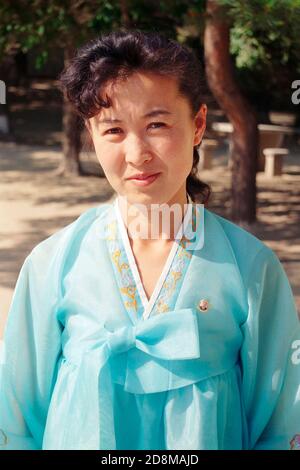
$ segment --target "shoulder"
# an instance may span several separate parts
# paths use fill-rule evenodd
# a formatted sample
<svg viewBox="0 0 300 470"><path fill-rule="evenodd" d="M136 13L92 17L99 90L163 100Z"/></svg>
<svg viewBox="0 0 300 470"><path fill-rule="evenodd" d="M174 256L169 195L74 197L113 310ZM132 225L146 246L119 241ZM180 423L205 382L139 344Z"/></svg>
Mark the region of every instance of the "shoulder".
<svg viewBox="0 0 300 470"><path fill-rule="evenodd" d="M274 315L282 315L286 318L290 318L293 325L297 326L299 322L292 289L286 273L277 255L272 249L251 233L232 222L210 211L205 210L205 215L206 219L205 226L208 227L209 235L213 235L212 229L222 232L218 239L226 238L227 245L222 244L222 247L227 246L231 253L243 284L245 294L249 311L249 320L254 319L259 317L258 312L270 321L270 325L273 320Z"/></svg>
<svg viewBox="0 0 300 470"><path fill-rule="evenodd" d="M206 219L214 219L227 236L233 245L238 249L247 244L250 243L254 250L260 250L261 248L266 246L262 241L250 232L237 224L219 215L212 211L205 209L205 215Z"/></svg>
<svg viewBox="0 0 300 470"><path fill-rule="evenodd" d="M25 262L45 267L53 262L56 257L64 258L67 253L75 246L79 239L83 238L95 221L102 217L107 209L107 204L92 207L83 212L73 221L60 229L45 239L40 242L34 247L26 258Z"/></svg>
<svg viewBox="0 0 300 470"><path fill-rule="evenodd" d="M64 277L70 267L75 261L80 251L81 242L85 236L93 226L94 222L103 216L108 207L107 203L100 206L90 208L82 213L72 222L54 233L36 245L27 256L24 261L18 276L16 287L16 291L29 291L35 298L40 298L47 299L52 302L58 303L62 297Z"/></svg>
<svg viewBox="0 0 300 470"><path fill-rule="evenodd" d="M237 224L219 215L212 211L205 209L205 226L209 229L220 231L226 240L228 247L231 251L244 283L246 285L255 267L255 270L263 269L264 266L271 265L282 271L282 268L279 259L273 250L257 237Z"/></svg>

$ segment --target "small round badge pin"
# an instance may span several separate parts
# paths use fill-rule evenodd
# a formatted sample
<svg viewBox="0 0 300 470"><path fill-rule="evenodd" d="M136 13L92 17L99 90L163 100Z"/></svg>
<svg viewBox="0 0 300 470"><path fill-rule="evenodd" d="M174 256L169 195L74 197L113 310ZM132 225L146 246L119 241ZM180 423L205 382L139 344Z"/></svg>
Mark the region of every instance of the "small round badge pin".
<svg viewBox="0 0 300 470"><path fill-rule="evenodd" d="M199 310L203 312L206 312L209 308L209 303L207 299L201 299L198 305Z"/></svg>

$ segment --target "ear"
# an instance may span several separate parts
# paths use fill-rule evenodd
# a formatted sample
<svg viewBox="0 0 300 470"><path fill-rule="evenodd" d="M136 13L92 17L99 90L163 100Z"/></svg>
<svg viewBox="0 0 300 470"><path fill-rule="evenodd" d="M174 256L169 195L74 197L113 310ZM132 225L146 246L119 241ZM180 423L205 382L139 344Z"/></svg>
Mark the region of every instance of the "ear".
<svg viewBox="0 0 300 470"><path fill-rule="evenodd" d="M206 104L202 104L198 112L195 117L194 121L195 125L194 146L200 144L202 140L206 127L207 108Z"/></svg>

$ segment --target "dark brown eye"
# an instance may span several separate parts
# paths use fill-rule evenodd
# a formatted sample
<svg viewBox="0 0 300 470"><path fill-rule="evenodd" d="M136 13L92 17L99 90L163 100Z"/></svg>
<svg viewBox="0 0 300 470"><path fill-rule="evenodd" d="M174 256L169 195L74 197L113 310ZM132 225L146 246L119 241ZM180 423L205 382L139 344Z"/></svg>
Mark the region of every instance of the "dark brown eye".
<svg viewBox="0 0 300 470"><path fill-rule="evenodd" d="M164 126L165 126L165 124L161 122L154 122L149 125L150 126L156 126L153 128L158 128Z"/></svg>
<svg viewBox="0 0 300 470"><path fill-rule="evenodd" d="M118 130L122 131L121 130L120 128L111 128L113 129L109 129L105 132L108 134L115 134L119 132L111 132L114 131L120 131Z"/></svg>

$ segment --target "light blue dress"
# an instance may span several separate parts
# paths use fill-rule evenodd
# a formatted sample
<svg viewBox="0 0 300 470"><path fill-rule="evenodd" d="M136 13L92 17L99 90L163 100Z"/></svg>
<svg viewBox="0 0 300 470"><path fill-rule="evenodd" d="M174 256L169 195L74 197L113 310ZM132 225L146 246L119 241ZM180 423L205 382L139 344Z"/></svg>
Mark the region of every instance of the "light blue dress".
<svg viewBox="0 0 300 470"><path fill-rule="evenodd" d="M290 286L283 268L274 252L248 232L200 205L190 204L184 218L184 235L175 241L150 300L146 297L116 198L114 203L91 208L72 223L37 245L25 260L18 278L6 326L0 380L0 449L177 449L296 449L300 447L300 326ZM193 239L191 230L196 226L197 230Z"/></svg>

